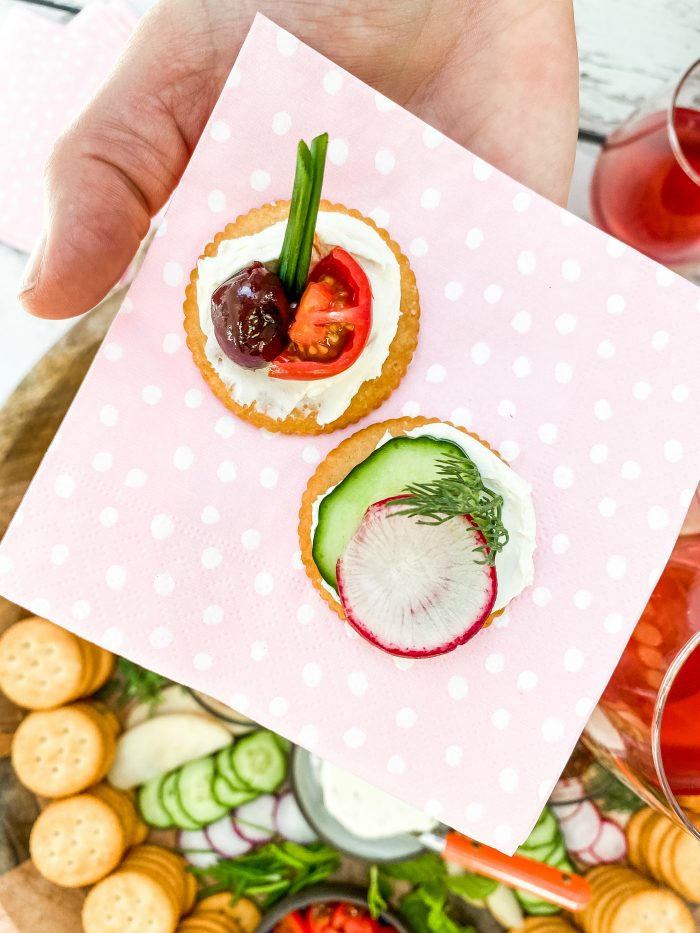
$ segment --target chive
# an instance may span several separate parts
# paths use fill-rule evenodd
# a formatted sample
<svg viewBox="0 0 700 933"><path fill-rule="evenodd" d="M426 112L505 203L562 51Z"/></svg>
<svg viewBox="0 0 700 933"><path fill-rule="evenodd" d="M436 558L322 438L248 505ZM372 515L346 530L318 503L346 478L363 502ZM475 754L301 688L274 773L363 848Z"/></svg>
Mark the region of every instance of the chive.
<svg viewBox="0 0 700 933"><path fill-rule="evenodd" d="M323 133L312 140L310 150L312 161L312 172L311 189L303 231L303 236L299 247L292 289L293 297L297 299L301 296L304 290L309 271L313 243L321 195L328 141L328 133Z"/></svg>
<svg viewBox="0 0 700 933"><path fill-rule="evenodd" d="M294 297L294 283L299 254L304 232L312 186L312 155L303 139L298 145L296 166L288 221L281 253L278 274L284 288L291 301Z"/></svg>

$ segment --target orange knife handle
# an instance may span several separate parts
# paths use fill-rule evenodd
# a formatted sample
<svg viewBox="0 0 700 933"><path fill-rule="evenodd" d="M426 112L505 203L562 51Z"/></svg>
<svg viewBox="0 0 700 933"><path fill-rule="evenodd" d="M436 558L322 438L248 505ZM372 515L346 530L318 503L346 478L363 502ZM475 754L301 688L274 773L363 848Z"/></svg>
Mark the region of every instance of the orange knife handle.
<svg viewBox="0 0 700 933"><path fill-rule="evenodd" d="M464 868L501 882L507 886L521 889L571 911L583 910L590 899L591 892L587 881L579 875L566 873L546 864L517 855L508 856L494 849L456 833L452 832L447 834L442 856L445 860L459 864Z"/></svg>

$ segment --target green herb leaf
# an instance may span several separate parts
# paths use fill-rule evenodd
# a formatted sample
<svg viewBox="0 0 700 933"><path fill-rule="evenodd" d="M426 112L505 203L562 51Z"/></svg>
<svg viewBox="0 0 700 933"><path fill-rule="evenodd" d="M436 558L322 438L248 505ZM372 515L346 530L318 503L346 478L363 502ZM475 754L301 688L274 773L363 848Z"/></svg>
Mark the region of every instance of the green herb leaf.
<svg viewBox="0 0 700 933"><path fill-rule="evenodd" d="M472 926L464 926L455 922L446 912L446 900L444 888L441 893L430 886L420 886L401 898L399 905L401 912L413 929L423 931L427 933L477 933Z"/></svg>
<svg viewBox="0 0 700 933"><path fill-rule="evenodd" d="M424 524L439 524L456 516L469 515L486 540L486 545L478 548L486 564L493 565L496 556L508 543L509 535L502 521L503 498L485 486L476 464L464 453L447 454L437 462L439 477L433 482L408 485L403 491L412 497L403 508L398 509L395 514L416 517Z"/></svg>
<svg viewBox="0 0 700 933"><path fill-rule="evenodd" d="M173 682L154 672L148 670L124 658L119 657L114 675L97 694L99 699L106 700L120 708L133 700L139 701L154 706L159 702L161 691Z"/></svg>
<svg viewBox="0 0 700 933"><path fill-rule="evenodd" d="M309 198L302 239L299 248L294 280L292 300L300 298L305 288L309 272L312 249L320 202L328 142L328 134L324 133L312 140L310 147L311 156L313 164L311 190Z"/></svg>
<svg viewBox="0 0 700 933"><path fill-rule="evenodd" d="M303 240L312 187L313 163L311 152L303 140L298 143L296 167L287 226L279 261L278 275L288 297L293 301L297 266Z"/></svg>
<svg viewBox="0 0 700 933"><path fill-rule="evenodd" d="M453 893L471 900L482 900L492 893L498 886L498 882L480 875L471 873L459 874L461 875L448 876L446 882L447 888Z"/></svg>
<svg viewBox="0 0 700 933"><path fill-rule="evenodd" d="M614 775L600 764L596 763L584 777L584 785L587 793L598 805L604 811L615 811L633 813L647 805L637 795Z"/></svg>
<svg viewBox="0 0 700 933"><path fill-rule="evenodd" d="M382 872L389 877L416 885L425 884L442 885L447 874L445 862L436 854L428 852L412 860L382 865Z"/></svg>
<svg viewBox="0 0 700 933"><path fill-rule="evenodd" d="M371 916L376 919L387 909L388 903L388 899L391 895L391 891L390 887L380 874L377 864L370 867L370 876L367 897L367 901Z"/></svg>

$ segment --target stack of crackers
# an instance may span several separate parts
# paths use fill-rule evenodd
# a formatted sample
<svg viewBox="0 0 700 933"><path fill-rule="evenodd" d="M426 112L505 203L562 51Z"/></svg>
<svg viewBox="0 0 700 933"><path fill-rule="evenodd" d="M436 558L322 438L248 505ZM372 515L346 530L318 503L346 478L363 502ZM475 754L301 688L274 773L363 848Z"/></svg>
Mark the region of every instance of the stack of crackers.
<svg viewBox="0 0 700 933"><path fill-rule="evenodd" d="M555 916L547 917L530 917L525 920L522 927L518 928L518 933L576 933L576 929L568 921L561 917Z"/></svg>
<svg viewBox="0 0 700 933"><path fill-rule="evenodd" d="M646 808L637 812L630 821L627 828L629 860L637 869L667 886L689 901L700 902L700 843L685 830L654 810Z"/></svg>

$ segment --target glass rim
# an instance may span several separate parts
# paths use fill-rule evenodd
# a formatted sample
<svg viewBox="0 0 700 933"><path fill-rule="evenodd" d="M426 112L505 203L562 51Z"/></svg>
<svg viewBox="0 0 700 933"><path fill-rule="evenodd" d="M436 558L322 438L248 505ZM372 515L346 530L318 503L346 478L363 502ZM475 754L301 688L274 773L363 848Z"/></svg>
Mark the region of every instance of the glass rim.
<svg viewBox="0 0 700 933"><path fill-rule="evenodd" d="M675 115L678 105L678 98L686 82L693 72L700 69L700 59L696 59L686 70L676 84L670 101L667 113L667 130L670 143L673 153L683 170L694 183L700 186L700 173L693 166L688 159L681 144L676 130Z"/></svg>
<svg viewBox="0 0 700 933"><path fill-rule="evenodd" d="M700 650L700 632L697 632L687 641L676 655L665 674L657 695L652 723L651 734L652 753L654 765L663 792L669 805L677 817L691 834L700 840L700 830L690 821L672 789L664 766L661 739L662 722L668 699L671 690L679 673L689 658L696 650Z"/></svg>

